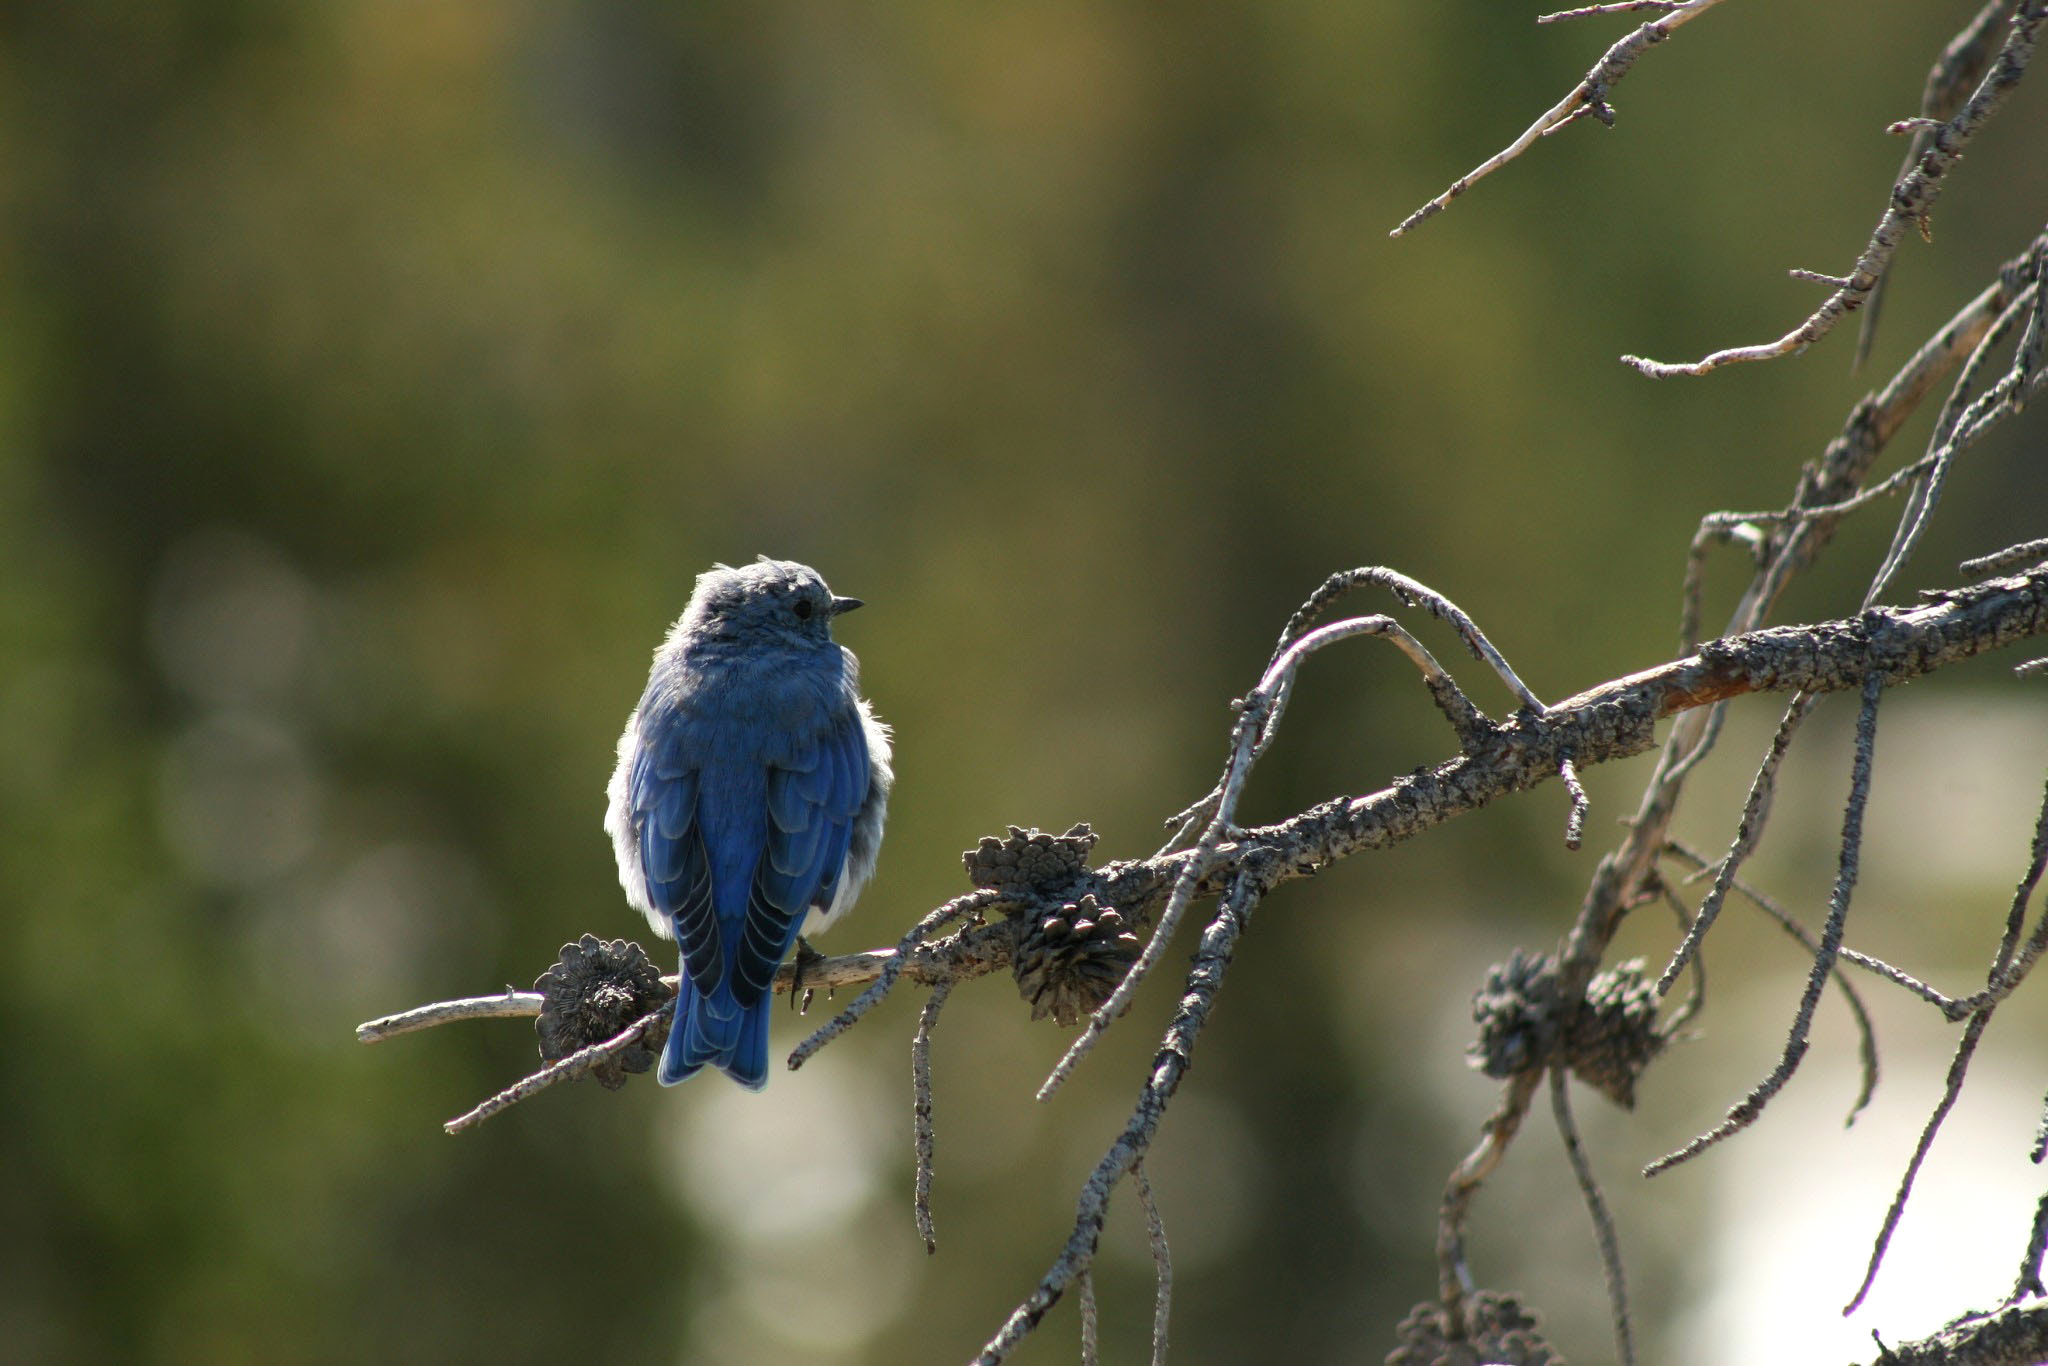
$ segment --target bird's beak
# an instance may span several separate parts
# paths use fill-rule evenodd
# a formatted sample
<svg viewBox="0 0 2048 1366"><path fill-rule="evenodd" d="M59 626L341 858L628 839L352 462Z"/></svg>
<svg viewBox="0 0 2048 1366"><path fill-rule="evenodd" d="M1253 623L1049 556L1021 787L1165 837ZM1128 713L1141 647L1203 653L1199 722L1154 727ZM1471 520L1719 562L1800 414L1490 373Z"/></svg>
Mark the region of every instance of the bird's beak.
<svg viewBox="0 0 2048 1366"><path fill-rule="evenodd" d="M834 617L864 606L863 600L846 597L836 597L832 598L831 613Z"/></svg>

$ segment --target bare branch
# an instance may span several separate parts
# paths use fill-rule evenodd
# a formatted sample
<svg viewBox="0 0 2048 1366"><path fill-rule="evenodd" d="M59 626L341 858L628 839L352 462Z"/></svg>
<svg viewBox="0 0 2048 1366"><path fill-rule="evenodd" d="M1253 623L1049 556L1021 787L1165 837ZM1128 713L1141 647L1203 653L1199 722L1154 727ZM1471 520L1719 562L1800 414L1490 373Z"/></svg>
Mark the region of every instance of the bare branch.
<svg viewBox="0 0 2048 1366"><path fill-rule="evenodd" d="M1833 692L1860 685L1871 672L1899 682L2048 630L2048 566L1948 592L1919 607L1872 610L1856 620L1763 631L1709 643L1694 655L1602 685L1534 715L1527 711L1493 728L1476 749L1366 796L1336 799L1273 826L1243 831L1213 846L1104 868L1104 903L1138 913L1159 904L1172 890L1187 900L1214 894L1227 879L1248 874L1256 896L1359 852L1393 846L1459 815L1557 776L1567 756L1582 766L1628 757L1651 746L1656 721L1748 693L1770 691ZM896 950L823 959L804 968L806 983L873 984L791 1055L796 1066L862 1016L902 976L933 984L978 976L1008 965L1016 931L1008 920L973 927L933 944L921 941L935 929L993 904L997 893L985 888L944 904L915 925ZM455 1133L629 1046L666 1013L666 1007L617 1036L543 1069L450 1124ZM449 1002L406 1013L422 1026L468 1016L462 1003ZM512 992L489 1015L537 1014L539 998ZM775 989L788 990L795 969L785 964ZM1257 725L1248 713L1239 717L1240 739Z"/></svg>
<svg viewBox="0 0 2048 1366"><path fill-rule="evenodd" d="M1773 342L1721 350L1691 363L1666 363L1626 354L1622 361L1651 377L1700 376L1730 364L1772 359L1799 351L1828 334L1841 319L1864 303L1911 226L1927 235L1930 214L1941 193L1945 179L1977 132L1995 115L2006 97L2020 81L2033 54L2042 24L2048 21L2048 0L2021 0L1998 58L1963 108L1941 128L1929 134L1929 144L1912 169L1893 185L1887 206L1847 281L1796 327Z"/></svg>
<svg viewBox="0 0 2048 1366"><path fill-rule="evenodd" d="M1514 689L1540 711L1541 707L1465 613L1433 590L1387 569L1364 569L1347 576L1334 576L1291 618L1280 645L1256 688L1238 704L1240 715L1233 729L1232 752L1217 786L1207 798L1181 814L1182 830L1206 813L1208 818L1192 859L1184 865L1153 932L1132 967L1090 1019L1041 1086L1037 1098L1047 1101L1125 1009L1168 945L1222 841L1239 833L1233 822L1236 806L1254 763L1272 739L1291 692L1296 672L1306 657L1338 641L1360 635L1385 637L1397 646L1423 674L1427 686L1468 751L1483 738L1486 722L1429 652L1392 618L1378 615L1346 619L1289 638L1331 599L1354 582L1384 582L1407 601L1421 603L1456 626L1475 655L1491 664Z"/></svg>
<svg viewBox="0 0 2048 1366"><path fill-rule="evenodd" d="M2029 372L2025 341L2010 371L1984 395L1966 402L1992 347L1998 344L2023 316L2033 320L2033 330L2039 332L2040 302L2044 297L2039 276L2048 256L2048 235L2038 241L2030 263L2037 278L2016 296L1969 359L1937 421L1924 479L1916 485L1884 559L1866 591L1864 606L1868 606L1887 590L1891 580L1924 535L1940 499L1952 460L1992 426L2022 410L2029 392L2048 380L2048 371Z"/></svg>
<svg viewBox="0 0 2048 1366"><path fill-rule="evenodd" d="M1588 113L1610 124L1614 114L1606 102L1608 95L1645 51L1669 37L1672 31L1717 5L1721 0L1686 0L1671 6L1663 17L1646 23L1612 46L1568 95L1530 125L1514 142L1453 183L1449 188L1407 217L1388 235L1399 238L1447 207L1479 181L1516 159L1538 140ZM1576 17L1572 12L1553 17Z"/></svg>

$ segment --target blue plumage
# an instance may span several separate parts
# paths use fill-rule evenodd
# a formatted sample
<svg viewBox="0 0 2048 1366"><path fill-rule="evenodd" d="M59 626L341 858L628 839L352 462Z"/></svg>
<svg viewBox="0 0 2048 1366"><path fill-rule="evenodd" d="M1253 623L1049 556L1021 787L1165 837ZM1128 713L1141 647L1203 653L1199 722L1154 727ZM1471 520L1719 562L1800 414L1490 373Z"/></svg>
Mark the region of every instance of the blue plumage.
<svg viewBox="0 0 2048 1366"><path fill-rule="evenodd" d="M849 907L874 868L892 779L888 733L858 694L858 661L830 638L830 620L860 603L833 596L815 570L766 558L740 569L718 566L700 577L688 607L656 654L648 685L622 736L605 818L627 897L681 953L678 1011L659 1069L662 1084L674 1084L710 1064L752 1089L766 1085L771 979L803 930L821 930Z"/></svg>

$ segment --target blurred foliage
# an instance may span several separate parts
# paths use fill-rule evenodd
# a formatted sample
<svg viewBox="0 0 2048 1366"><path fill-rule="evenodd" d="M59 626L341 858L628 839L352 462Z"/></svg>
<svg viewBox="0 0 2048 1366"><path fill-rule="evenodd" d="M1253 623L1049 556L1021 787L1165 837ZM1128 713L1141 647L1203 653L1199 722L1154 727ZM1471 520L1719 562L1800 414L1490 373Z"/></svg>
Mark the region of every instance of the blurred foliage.
<svg viewBox="0 0 2048 1366"><path fill-rule="evenodd" d="M1064 1041L993 980L956 993L937 1041L940 1254L926 1260L908 1218L907 998L761 1098L698 1086L558 1091L451 1143L437 1125L533 1063L524 1025L475 1024L363 1050L352 1024L420 1001L526 983L579 933L634 934L598 823L613 743L653 647L704 565L766 552L806 560L873 605L842 632L899 741L899 787L879 879L829 950L877 944L963 885L955 852L1007 824L1095 823L1111 856L1141 854L1220 762L1229 713L1291 608L1330 570L1390 563L1460 600L1542 694L1561 696L1669 653L1683 545L1701 511L1779 503L1869 381L1849 375L1846 336L1802 360L1653 385L1613 362L1621 350L1675 357L1778 333L1816 298L1783 269L1844 267L1874 221L1928 62L1972 6L1728 6L1650 55L1618 93L1619 128L1574 127L1401 243L1384 230L1557 99L1610 35L1477 3L948 5L215 3L11 5L0 11L0 892L15 958L0 1004L0 1309L10 1359L192 1361L962 1359L1045 1267L1144 1063L1174 983L1164 980L1051 1108L1029 1093ZM1456 1054L1482 965L1565 924L1593 858L1561 851L1562 794L1545 791L1279 896L1263 913L1152 1168L1180 1260L1175 1361L1374 1360L1405 1307L1429 1293L1436 1193L1493 1092ZM1264 818L1444 756L1449 741L1402 664L1367 647L1319 659L1248 803ZM1975 148L1937 214L1938 248L1908 245L1875 366L1893 364L2037 228L2048 179L2035 88ZM2048 474L2037 414L1963 468L1917 575L2038 531ZM1486 1252L1506 1284L1541 1263L1584 1293L1557 1316L1605 1341L1591 1245L1570 1198ZM1126 1210L1101 1278L1110 1359L1141 1350L1150 1264ZM1844 614L1888 529L1868 523L1786 612ZM1672 1304L1675 1247L1639 1246L1648 1324ZM1595 823L1625 811L1640 773L1598 774ZM1069 1309L1025 1357L1069 1358Z"/></svg>

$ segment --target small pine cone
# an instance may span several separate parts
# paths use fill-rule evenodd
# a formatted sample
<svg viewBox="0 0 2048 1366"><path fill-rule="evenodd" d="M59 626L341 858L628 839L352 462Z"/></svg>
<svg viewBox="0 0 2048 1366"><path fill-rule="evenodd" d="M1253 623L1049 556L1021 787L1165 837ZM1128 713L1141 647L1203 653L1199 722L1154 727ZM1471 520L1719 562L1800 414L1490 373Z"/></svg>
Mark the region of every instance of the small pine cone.
<svg viewBox="0 0 2048 1366"><path fill-rule="evenodd" d="M1511 1295L1481 1290L1466 1305L1469 1336L1453 1343L1446 1338L1442 1306L1431 1301L1419 1305L1396 1327L1398 1345L1385 1359L1387 1366L1478 1366L1479 1362L1504 1366L1564 1366L1563 1359L1542 1339L1538 1319Z"/></svg>
<svg viewBox="0 0 2048 1366"><path fill-rule="evenodd" d="M1654 981L1645 979L1642 959L1626 961L1588 983L1585 1002L1566 1046L1571 1070L1583 1081L1601 1091L1625 1109L1633 1109L1636 1081L1645 1067L1663 1049L1667 1038L1657 1027L1658 998Z"/></svg>
<svg viewBox="0 0 2048 1366"><path fill-rule="evenodd" d="M1547 955L1527 953L1517 948L1506 963L1490 968L1486 983L1474 997L1473 1014L1480 1027L1479 1037L1468 1049L1469 1062L1493 1078L1506 1079L1547 1062L1554 1050L1560 1017L1556 995L1556 967Z"/></svg>
<svg viewBox="0 0 2048 1366"><path fill-rule="evenodd" d="M1034 1021L1051 1014L1061 1025L1071 1027L1106 1001L1140 952L1140 942L1116 909L1102 907L1092 893L1032 922L1021 933L1013 961L1013 974L1024 999L1030 1004Z"/></svg>
<svg viewBox="0 0 2048 1366"><path fill-rule="evenodd" d="M1010 826L1007 840L984 837L975 849L964 852L963 861L970 880L977 887L994 887L1019 894L1027 889L1062 887L1087 873L1089 853L1098 838L1086 822L1074 825L1062 836Z"/></svg>
<svg viewBox="0 0 2048 1366"><path fill-rule="evenodd" d="M665 1004L672 995L661 979L661 973L638 944L620 940L606 942L586 933L577 943L563 945L559 960L536 980L534 989L544 995L543 1009L536 1022L541 1057L552 1063L588 1046L611 1038ZM658 1055L662 1039L644 1039L593 1067L592 1074L609 1090L624 1086L627 1074L649 1071Z"/></svg>

